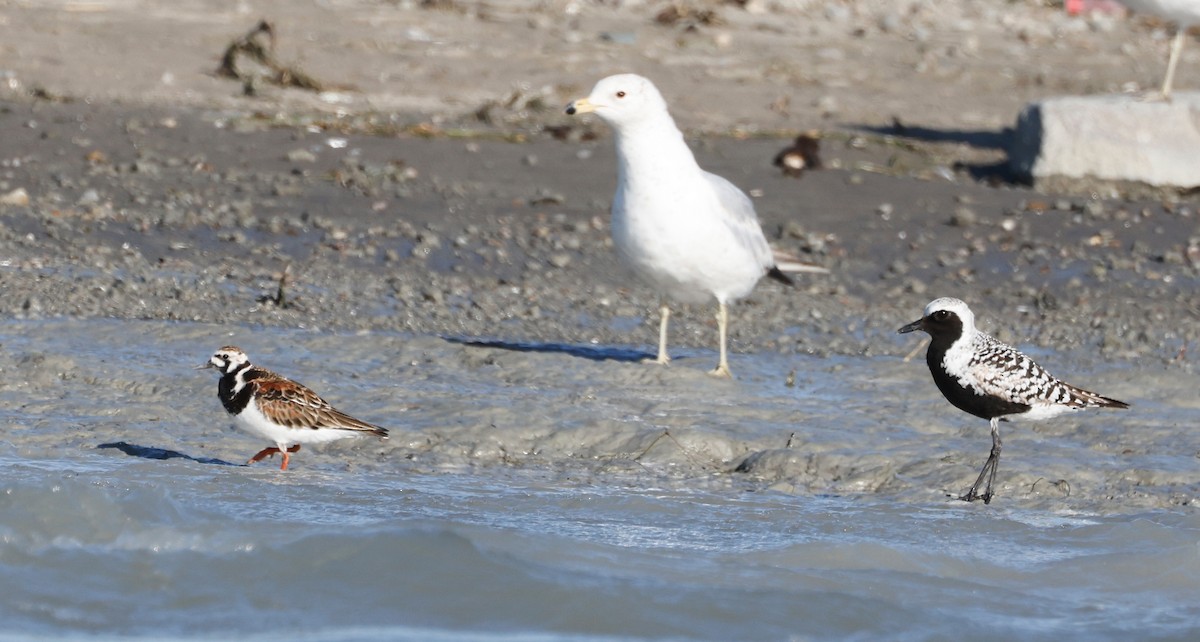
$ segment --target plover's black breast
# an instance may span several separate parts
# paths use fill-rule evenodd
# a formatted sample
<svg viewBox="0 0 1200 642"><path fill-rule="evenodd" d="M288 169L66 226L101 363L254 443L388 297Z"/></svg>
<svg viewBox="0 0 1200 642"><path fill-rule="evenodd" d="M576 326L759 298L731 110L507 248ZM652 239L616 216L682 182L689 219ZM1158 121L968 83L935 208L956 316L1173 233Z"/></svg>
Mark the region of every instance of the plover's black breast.
<svg viewBox="0 0 1200 642"><path fill-rule="evenodd" d="M1028 384L1020 378L1017 364L1013 361L1004 359L996 349L985 352L974 351L967 363L959 365L952 361L948 362L945 351L935 351L932 346L927 354L927 363L937 387L952 405L972 415L987 419L1029 411L1030 407L1025 394L1013 394L1016 389L1028 389Z"/></svg>

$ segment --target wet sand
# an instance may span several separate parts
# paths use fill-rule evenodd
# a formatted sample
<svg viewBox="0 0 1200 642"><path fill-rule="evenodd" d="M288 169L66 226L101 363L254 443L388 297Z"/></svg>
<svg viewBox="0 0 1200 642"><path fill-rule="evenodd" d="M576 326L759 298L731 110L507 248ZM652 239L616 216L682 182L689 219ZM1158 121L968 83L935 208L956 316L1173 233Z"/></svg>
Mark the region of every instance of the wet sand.
<svg viewBox="0 0 1200 642"><path fill-rule="evenodd" d="M295 456L289 474L476 472L485 478L506 469L531 472L569 488L583 484L838 496L917 505L951 503L973 481L990 447L986 423L949 408L934 388L923 363L892 357L823 357L761 353L734 356L735 382L707 376L711 350L684 350L670 369L636 363L640 351L626 346L490 343L379 331L342 332L152 321L55 320L5 323L4 371L13 373L0 392L8 408L8 445L27 458L77 465L126 456L160 460L166 450L185 460L240 465L264 444L234 430L216 401L216 382L210 371L189 371L219 344L243 345L253 360L313 387L337 407L393 430L389 440L351 440L305 449ZM1196 410L1192 379L1172 367L1109 362L1095 356L1049 354L1042 359L1077 374L1077 380L1135 404L1131 412L1088 412L1047 422L1003 424L1006 447L1000 468L997 503L1007 507L1122 515L1194 502L1194 465L1200 442L1185 427ZM266 461L245 470L255 476L277 474L278 462Z"/></svg>
<svg viewBox="0 0 1200 642"><path fill-rule="evenodd" d="M873 453L886 438L823 448L793 427L796 405L873 408L852 432L868 434L937 421L983 445L983 426L939 402L921 359L899 362L919 344L894 332L936 296L962 297L974 307L982 329L1032 352L1054 373L1136 405L1130 414L1071 417L1045 431L1092 425L1130 426L1121 442L1133 452L1195 453L1156 442L1155 405L1169 399L1167 415L1191 402L1164 391L1196 382L1197 196L1179 195L1152 201L1126 198L1101 185L1088 194L1043 193L1003 180L1003 127L1027 92L979 75L1000 53L1084 66L1054 91L1112 88L1090 65L1107 57L1131 57L1152 67L1157 48L1144 23L1100 16L1078 21L1034 6L912 8L886 3L838 8L723 8L720 27L655 25L648 7L582 7L575 18L513 4L487 13L348 3L335 20L316 4L279 18L280 59L305 60L310 72L353 86L335 96L265 86L256 96L238 96L237 83L211 75L209 62L249 14L274 17L272 2L198 15L205 2L174 11L130 1L5 8L3 20L30 26L11 40L14 61L0 122L6 142L0 164L0 247L4 292L0 313L32 337L39 321L68 318L85 343L125 332L127 350L104 358L145 360L142 332L171 338L177 320L212 329L181 364L171 361L147 376L172 379L235 333L250 355L272 368L298 361L285 336L390 337L395 351L322 349L337 372L390 387L410 381L408 370L368 375L377 358L404 368L409 343L425 345L423 363L460 363L446 378L468 380L476 368L542 372L542 383L521 383L546 394L560 385L562 411L584 399L621 398L625 386L659 387L671 410L587 410L618 425L577 427L559 453L529 435L515 437L514 453L552 453L551 461L601 457L629 459L669 427L699 429L712 471L741 470L768 484L824 492L840 488L845 467L812 467L777 449L794 432L807 449L854 452L852 469L873 471L849 486L863 490L951 487L943 469L901 484L907 459L937 440L917 434L903 456ZM607 64L655 72L702 165L750 191L771 243L831 269L831 275L803 276L795 289L765 282L733 311L731 339L737 383L704 380L717 333L709 306L682 307L673 319L671 343L679 360L667 370L634 364L654 348L656 294L629 279L610 247L607 210L616 177L612 143L602 124L561 114L566 98L584 92L601 72L582 60L605 51ZM414 28L456 39L499 33L487 46L502 48L535 33L544 47L515 56L508 83L531 83L526 75L571 43L579 55L535 101L498 95L492 66L472 55L415 85L431 97L396 102L388 78L361 75L383 55L407 56L421 39ZM761 28L764 14L807 26L795 36L814 49L819 71L835 67L858 82L789 83L768 73L752 83L747 76L785 51L780 35ZM147 59L113 46L116 33L148 34L170 23L192 35L159 61L174 70L155 92L144 87ZM791 179L770 165L787 129L824 127L824 169ZM766 93L784 88L838 92L843 110L766 117L752 108ZM439 452L429 430L452 417L493 412L471 391L481 380L447 394L457 403L388 448L404 452ZM91 58L55 65L45 35L55 24L75 24L97 51ZM752 439L721 436L757 412L741 401L763 384L785 405ZM959 64L952 80L923 65L910 70L911 84L887 74L868 44L896 57L920 51L927 61ZM382 42L408 17L400 51L361 49L355 59L335 45L367 28ZM1172 465L1152 503L1188 502ZM522 460L493 443L460 451L487 463ZM935 80L948 109L930 110L910 93ZM698 418L684 409L706 405L691 390L723 390L731 396ZM648 413L680 422L631 432L620 418ZM793 370L797 381L831 388L831 400L778 386ZM845 371L858 368L902 387L845 382ZM482 112L459 107L482 98L470 92L490 91L497 101ZM313 58L291 50L302 18ZM421 51L436 58L460 46L436 38ZM1102 431L1082 438L1093 449L1117 448ZM211 383L185 378L187 389L206 400ZM735 91L733 99L706 102L702 89ZM707 71L693 83L679 73L703 62ZM1081 62L1062 48L1085 47L1094 55ZM981 450L962 448L969 475ZM497 409L507 417L525 417L530 408ZM381 407L382 422L405 406ZM719 72L718 59L742 75ZM160 40L136 39L154 52Z"/></svg>
<svg viewBox="0 0 1200 642"><path fill-rule="evenodd" d="M1077 19L1032 3L875 3L720 6L708 20L659 21L653 5L392 3L193 3L170 7L132 0L5 6L0 21L8 27L0 190L18 205L0 205L0 255L6 257L3 316L162 319L346 330L375 329L512 341L649 345L655 295L630 281L608 248L607 211L615 180L612 146L603 124L564 116L561 106L611 70L638 70L658 81L703 165L752 193L765 230L775 245L831 268L831 276L805 277L794 291L765 283L734 311L733 350L817 354L894 354L907 348L886 337L936 296L957 296L972 304L984 328L1011 342L1193 367L1186 347L1198 337L1196 195L1129 201L1105 186L1073 195L1040 193L1003 180L1005 128L1026 101L1049 95L1121 90L1143 78L1156 87L1164 34L1149 23L1099 14ZM262 16L275 22L277 56L340 89L318 93L258 84L254 97L214 73L221 50ZM790 130L823 129L826 170L788 179L769 165ZM715 326L710 309L679 314L673 345L710 347ZM287 268L286 307L270 303ZM1186 90L1196 71L1185 59L1177 85Z"/></svg>

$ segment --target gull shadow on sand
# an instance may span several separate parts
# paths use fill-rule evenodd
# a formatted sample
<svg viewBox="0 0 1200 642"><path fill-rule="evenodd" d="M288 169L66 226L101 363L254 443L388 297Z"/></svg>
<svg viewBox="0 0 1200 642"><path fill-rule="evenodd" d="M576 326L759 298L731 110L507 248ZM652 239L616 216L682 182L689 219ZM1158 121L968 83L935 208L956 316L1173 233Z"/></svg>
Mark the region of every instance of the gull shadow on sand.
<svg viewBox="0 0 1200 642"><path fill-rule="evenodd" d="M639 350L601 346L579 345L548 343L517 342L497 340L472 339L455 337L442 337L446 341L469 347L491 348L519 352L564 354L595 361L639 362L654 358L655 354Z"/></svg>
<svg viewBox="0 0 1200 642"><path fill-rule="evenodd" d="M1015 132L1011 127L998 130L966 130L940 129L904 124L897 119L889 126L852 125L851 128L884 136L933 143L962 143L978 149L1003 151L1008 155L1012 145ZM955 163L955 169L961 169L969 173L974 179L991 183L1018 184L1027 183L1011 168L1010 161L1007 157L1004 161L993 163Z"/></svg>
<svg viewBox="0 0 1200 642"><path fill-rule="evenodd" d="M156 460L183 459L203 464L231 466L240 466L245 465L214 458L202 457L198 458L174 450L131 444L127 442L121 441L97 445L97 449L116 449L130 456Z"/></svg>

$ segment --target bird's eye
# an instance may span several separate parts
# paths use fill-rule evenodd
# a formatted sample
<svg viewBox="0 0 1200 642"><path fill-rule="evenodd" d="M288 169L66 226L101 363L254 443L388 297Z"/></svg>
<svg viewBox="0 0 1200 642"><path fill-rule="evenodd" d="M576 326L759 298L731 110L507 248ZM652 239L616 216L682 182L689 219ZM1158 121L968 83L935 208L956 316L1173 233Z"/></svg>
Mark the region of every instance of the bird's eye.
<svg viewBox="0 0 1200 642"><path fill-rule="evenodd" d="M931 315L936 320L941 321L947 319L949 315L949 312L945 310L938 310Z"/></svg>
<svg viewBox="0 0 1200 642"><path fill-rule="evenodd" d="M625 91L618 91L616 94L617 98L623 98L627 95Z"/></svg>

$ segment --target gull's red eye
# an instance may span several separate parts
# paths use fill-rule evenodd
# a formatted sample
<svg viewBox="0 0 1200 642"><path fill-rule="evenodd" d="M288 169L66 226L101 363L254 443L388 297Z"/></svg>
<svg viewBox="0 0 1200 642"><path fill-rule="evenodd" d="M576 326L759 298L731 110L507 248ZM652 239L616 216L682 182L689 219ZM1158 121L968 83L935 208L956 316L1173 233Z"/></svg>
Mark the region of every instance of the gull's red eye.
<svg viewBox="0 0 1200 642"><path fill-rule="evenodd" d="M627 95L625 91L618 91L615 95L619 98L623 98Z"/></svg>

